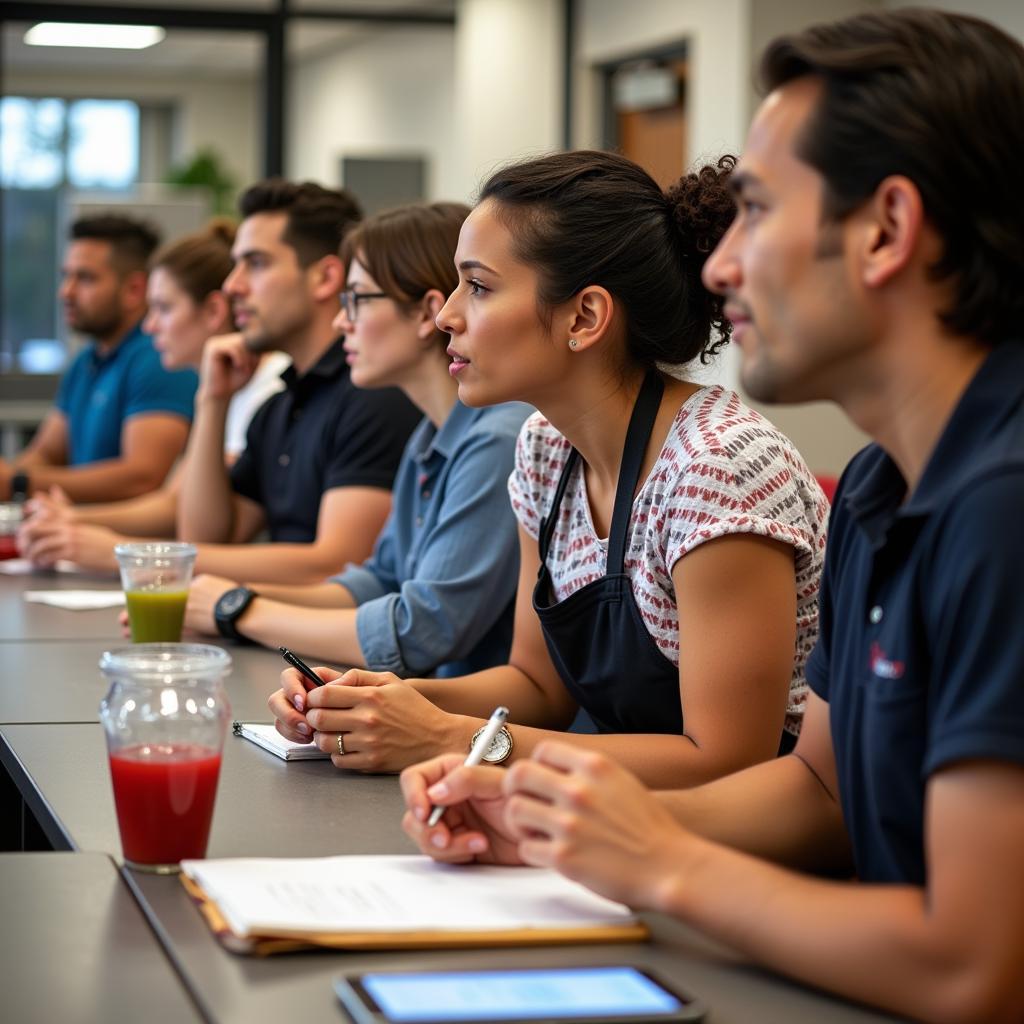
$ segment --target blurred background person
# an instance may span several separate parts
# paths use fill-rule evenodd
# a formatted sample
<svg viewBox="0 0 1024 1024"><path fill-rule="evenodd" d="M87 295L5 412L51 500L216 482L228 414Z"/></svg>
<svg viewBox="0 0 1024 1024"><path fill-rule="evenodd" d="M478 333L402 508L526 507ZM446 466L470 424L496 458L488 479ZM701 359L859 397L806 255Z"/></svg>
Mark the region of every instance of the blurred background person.
<svg viewBox="0 0 1024 1024"><path fill-rule="evenodd" d="M61 380L54 406L23 453L11 463L0 459L0 497L30 493L58 485L75 501L117 501L159 488L187 442L196 386L196 373L191 369L165 370L142 323L146 310L147 262L160 240L151 225L122 215L107 214L78 219L71 225L69 246L64 258L59 296L69 327L90 337Z"/></svg>
<svg viewBox="0 0 1024 1024"><path fill-rule="evenodd" d="M148 311L143 327L151 336L165 370L198 369L204 345L212 337L234 331L234 322L229 300L221 288L232 267L231 251L236 225L228 218L216 218L204 229L171 242L158 251L151 260L148 284ZM23 553L41 567L63 559L70 560L87 569L117 571L113 545L132 539L174 537L181 477L179 469L163 488L141 496L114 503L74 505L59 487L38 494L27 503L28 517L19 537ZM251 381L234 396L228 410L224 452L226 460L233 461L243 449L249 420L264 401L283 387L280 375L290 362L283 353L265 353Z"/></svg>
<svg viewBox="0 0 1024 1024"><path fill-rule="evenodd" d="M343 332L352 382L361 388L399 387L424 415L408 443L396 479L391 514L370 559L317 586L239 588L223 577L201 575L193 581L185 625L200 631L250 639L272 647L282 644L333 662L411 674L455 675L503 663L509 652L518 562L517 532L506 492L519 430L531 409L519 402L472 409L458 402L458 384L449 370L448 335L438 329L434 320L458 281L454 258L460 228L470 209L459 203L408 206L371 218L351 231L342 248L348 279L336 328Z"/></svg>

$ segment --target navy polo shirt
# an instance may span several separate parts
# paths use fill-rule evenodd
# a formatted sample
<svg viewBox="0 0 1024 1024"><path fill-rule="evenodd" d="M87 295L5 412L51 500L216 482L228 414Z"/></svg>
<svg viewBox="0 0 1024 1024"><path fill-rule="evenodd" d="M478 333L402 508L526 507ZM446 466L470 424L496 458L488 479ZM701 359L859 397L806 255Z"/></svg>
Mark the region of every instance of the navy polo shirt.
<svg viewBox="0 0 1024 1024"><path fill-rule="evenodd" d="M819 641L806 667L810 687L828 703L843 814L854 852L857 876L865 882L925 884L927 872L924 853L924 794L929 776L948 765L971 758L1024 763L1024 668L1020 592L1024 566L1024 342L1010 341L992 351L964 393L940 438L912 495L893 461L877 445L866 448L848 466L836 495L822 583Z"/></svg>
<svg viewBox="0 0 1024 1024"><path fill-rule="evenodd" d="M393 388L362 390L352 385L341 339L334 344L310 370L300 377L291 365L282 375L286 390L272 396L255 414L248 430L246 448L230 470L233 490L263 507L270 539L274 541L309 543L316 539L320 499L325 492L339 487L374 487L390 491L405 444L422 415L401 392Z"/></svg>
<svg viewBox="0 0 1024 1024"><path fill-rule="evenodd" d="M68 422L69 466L121 457L121 434L126 421L133 416L146 413L168 413L191 421L198 375L191 369L169 371L164 368L149 336L138 325L109 352L101 353L93 342L79 353L61 380L55 403Z"/></svg>

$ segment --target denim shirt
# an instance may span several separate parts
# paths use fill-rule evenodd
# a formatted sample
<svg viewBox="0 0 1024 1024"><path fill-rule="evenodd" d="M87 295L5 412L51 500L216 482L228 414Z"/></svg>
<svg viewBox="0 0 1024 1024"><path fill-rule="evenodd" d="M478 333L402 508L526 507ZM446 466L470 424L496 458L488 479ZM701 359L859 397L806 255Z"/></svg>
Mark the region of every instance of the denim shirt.
<svg viewBox="0 0 1024 1024"><path fill-rule="evenodd" d="M518 545L516 524L507 495L507 480L513 468L517 435L531 408L518 402L474 410L457 402L440 430L425 418L413 433L405 449L394 486L392 511L369 560L359 566L351 566L331 579L347 588L357 604L356 631L368 668L406 676L430 674L450 677L505 663L510 649L514 601L518 579Z"/></svg>

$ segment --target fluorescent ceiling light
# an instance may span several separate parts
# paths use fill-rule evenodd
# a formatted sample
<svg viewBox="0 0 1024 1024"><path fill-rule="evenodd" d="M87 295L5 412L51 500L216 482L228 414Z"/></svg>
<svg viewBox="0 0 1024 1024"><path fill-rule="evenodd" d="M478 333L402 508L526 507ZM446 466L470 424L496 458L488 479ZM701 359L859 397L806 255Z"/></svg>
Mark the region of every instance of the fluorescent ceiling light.
<svg viewBox="0 0 1024 1024"><path fill-rule="evenodd" d="M119 25L45 22L34 25L25 33L24 40L26 44L42 46L83 47L125 49L142 49L155 45L165 37L165 29L154 26Z"/></svg>

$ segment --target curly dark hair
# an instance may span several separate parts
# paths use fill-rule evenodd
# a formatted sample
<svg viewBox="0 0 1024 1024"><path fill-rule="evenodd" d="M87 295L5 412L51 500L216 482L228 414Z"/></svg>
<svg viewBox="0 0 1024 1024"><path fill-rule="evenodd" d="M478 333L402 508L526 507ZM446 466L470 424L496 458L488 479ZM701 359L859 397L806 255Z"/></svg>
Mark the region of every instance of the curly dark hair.
<svg viewBox="0 0 1024 1024"><path fill-rule="evenodd" d="M250 186L239 199L239 210L243 218L266 212L283 212L287 214L287 226L282 237L295 251L300 265L306 267L328 255L337 255L344 237L351 228L362 219L362 212L356 199L347 190L326 188L313 182L296 183L280 178L270 178Z"/></svg>
<svg viewBox="0 0 1024 1024"><path fill-rule="evenodd" d="M727 183L736 158L729 156L684 177L665 194L646 171L620 154L584 150L554 154L503 168L490 177L481 190L480 200L494 200L497 215L512 233L516 257L539 269L541 313L567 301L588 285L602 285L618 300L625 312L628 356L644 369L659 362L682 365L699 357L704 363L727 342L731 329L722 312L723 299L707 291L700 280L703 264L733 220L735 206Z"/></svg>
<svg viewBox="0 0 1024 1024"><path fill-rule="evenodd" d="M823 80L823 93L798 142L798 155L825 178L825 217L837 221L859 207L888 175L903 175L919 189L926 215L942 237L945 250L930 270L935 280L952 279L956 296L940 319L953 332L994 344L1019 335L1024 303L1019 274L1024 263L1024 191L1020 187L1020 155L1024 148L1024 47L997 27L971 16L914 8L862 14L774 40L763 54L760 69L761 86L768 92L802 76L815 75Z"/></svg>

